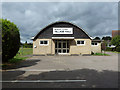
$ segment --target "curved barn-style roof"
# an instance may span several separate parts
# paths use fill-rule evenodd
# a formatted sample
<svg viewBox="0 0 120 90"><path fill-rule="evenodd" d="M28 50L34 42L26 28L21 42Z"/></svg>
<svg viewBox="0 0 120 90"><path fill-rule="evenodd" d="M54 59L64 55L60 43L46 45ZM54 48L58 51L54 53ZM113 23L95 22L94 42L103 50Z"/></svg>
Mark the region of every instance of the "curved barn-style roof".
<svg viewBox="0 0 120 90"><path fill-rule="evenodd" d="M41 30L40 32L35 35L32 39L34 40L39 36L42 31L51 26L55 24L63 23L70 24L80 29L81 30L91 39L91 37L80 27L70 22L62 21L59 21L52 23L48 25L42 29Z"/></svg>

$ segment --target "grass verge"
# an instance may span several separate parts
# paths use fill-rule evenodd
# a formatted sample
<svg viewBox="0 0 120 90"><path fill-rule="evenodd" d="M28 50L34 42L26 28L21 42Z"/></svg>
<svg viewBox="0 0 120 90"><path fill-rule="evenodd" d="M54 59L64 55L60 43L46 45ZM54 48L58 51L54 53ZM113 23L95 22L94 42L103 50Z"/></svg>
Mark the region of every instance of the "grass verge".
<svg viewBox="0 0 120 90"><path fill-rule="evenodd" d="M101 53L96 53L92 55L96 56L111 56L109 54Z"/></svg>
<svg viewBox="0 0 120 90"><path fill-rule="evenodd" d="M17 56L13 56L15 57L11 59L7 62L2 64L2 66L3 68L11 66L22 61L27 59L29 56L29 55L33 55L32 54L33 49L31 48L20 48L17 54L15 55Z"/></svg>

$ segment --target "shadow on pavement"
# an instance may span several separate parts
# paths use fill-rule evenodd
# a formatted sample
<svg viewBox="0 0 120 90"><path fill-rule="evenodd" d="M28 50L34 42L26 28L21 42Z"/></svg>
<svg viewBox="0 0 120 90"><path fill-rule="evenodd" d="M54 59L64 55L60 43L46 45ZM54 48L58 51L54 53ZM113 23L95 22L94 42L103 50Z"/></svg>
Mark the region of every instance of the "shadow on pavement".
<svg viewBox="0 0 120 90"><path fill-rule="evenodd" d="M7 81L16 80L17 77L25 73L25 71L21 71L17 70L19 71L6 71L2 72L2 79L3 81Z"/></svg>
<svg viewBox="0 0 120 90"><path fill-rule="evenodd" d="M82 80L84 79L88 81L84 82L68 82L64 83L66 82L54 83L56 82L48 83L14 83L14 84L12 83L12 89L13 87L20 88L117 88L118 86L118 72L105 70L103 72L99 72L95 70L89 69L79 69L79 70L63 71L56 71L44 72L39 74L33 75L34 73L32 74L27 77L25 77L19 80ZM11 83L3 83L3 87L9 88L9 85L11 88Z"/></svg>
<svg viewBox="0 0 120 90"><path fill-rule="evenodd" d="M14 69L25 67L27 67L32 66L37 64L37 62L41 61L39 60L25 60L16 64L12 65L11 66L2 68L3 70Z"/></svg>

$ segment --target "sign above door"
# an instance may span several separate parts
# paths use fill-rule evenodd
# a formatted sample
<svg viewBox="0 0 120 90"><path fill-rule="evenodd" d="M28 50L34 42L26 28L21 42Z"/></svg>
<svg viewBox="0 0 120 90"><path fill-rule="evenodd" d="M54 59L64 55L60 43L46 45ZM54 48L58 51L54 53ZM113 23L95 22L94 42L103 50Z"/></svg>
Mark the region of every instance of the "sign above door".
<svg viewBox="0 0 120 90"><path fill-rule="evenodd" d="M53 34L73 34L73 28L55 28L54 26L53 30Z"/></svg>

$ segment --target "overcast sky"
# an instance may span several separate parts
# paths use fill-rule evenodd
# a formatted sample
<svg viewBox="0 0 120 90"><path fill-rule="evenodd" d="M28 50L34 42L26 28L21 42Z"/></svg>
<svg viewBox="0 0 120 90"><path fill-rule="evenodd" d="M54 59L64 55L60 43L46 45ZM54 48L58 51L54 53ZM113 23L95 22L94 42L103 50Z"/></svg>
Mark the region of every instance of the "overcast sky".
<svg viewBox="0 0 120 90"><path fill-rule="evenodd" d="M33 2L35 3L29 2L20 2L14 3L16 2L12 2L8 3L2 3L2 17L5 19L7 19L13 22L17 25L20 30L20 33L21 41L24 42L27 40L28 42L32 42L30 40L31 37L36 35L42 28L51 23L58 21L66 21L71 22L77 25L86 31L89 35L94 37L96 36L103 37L101 36L111 35L112 30L117 30L118 28L118 3L116 2L95 2L97 3L91 2L87 3L87 2L65 2L55 2L57 3L51 2Z"/></svg>

